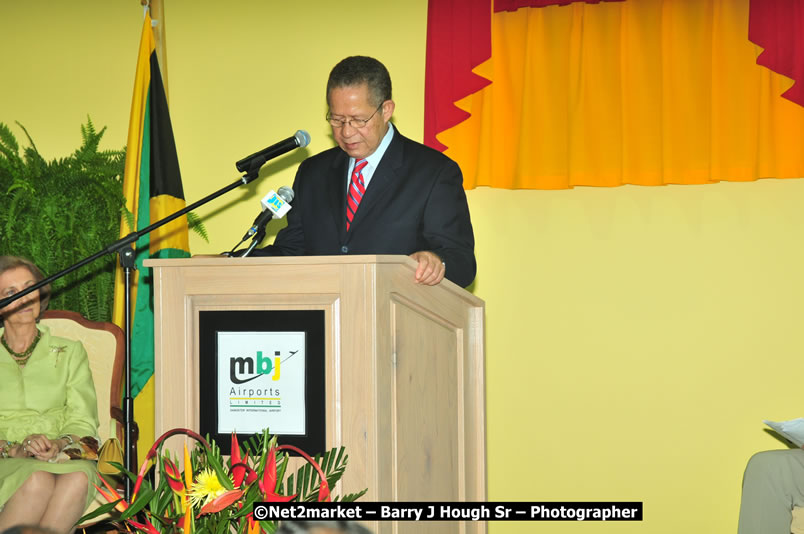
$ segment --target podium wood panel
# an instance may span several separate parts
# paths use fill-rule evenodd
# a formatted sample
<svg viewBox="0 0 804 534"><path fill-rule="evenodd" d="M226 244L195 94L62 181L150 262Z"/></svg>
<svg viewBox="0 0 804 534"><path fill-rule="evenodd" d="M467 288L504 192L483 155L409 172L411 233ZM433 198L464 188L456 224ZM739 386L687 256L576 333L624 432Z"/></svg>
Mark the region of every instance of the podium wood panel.
<svg viewBox="0 0 804 534"><path fill-rule="evenodd" d="M486 493L484 377L484 302L446 280L436 286L419 286L412 281L417 262L402 256L244 258L195 258L145 261L154 270L155 310L155 434L177 427L199 428L199 312L210 310L324 310L325 322L326 448L346 445L350 460L338 492L349 493L368 487L367 501L485 501ZM486 532L484 522L397 522L369 524L378 533L409 533ZM180 438L171 438L171 448L181 447Z"/></svg>

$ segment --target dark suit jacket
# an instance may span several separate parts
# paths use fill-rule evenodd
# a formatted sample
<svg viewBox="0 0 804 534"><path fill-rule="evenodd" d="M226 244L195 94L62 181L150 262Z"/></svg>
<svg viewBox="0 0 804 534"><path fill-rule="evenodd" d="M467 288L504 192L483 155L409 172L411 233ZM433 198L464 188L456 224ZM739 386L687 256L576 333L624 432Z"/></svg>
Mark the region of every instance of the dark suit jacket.
<svg viewBox="0 0 804 534"><path fill-rule="evenodd" d="M349 156L337 146L307 159L299 166L293 188L295 195L288 217L288 225L279 232L273 245L255 250L253 255L411 254L418 251L429 250L440 256L446 265L446 278L463 287L468 286L475 277L474 237L460 170L456 163L441 153L404 137L396 130L390 144L373 175L348 232L346 228L346 193Z"/></svg>

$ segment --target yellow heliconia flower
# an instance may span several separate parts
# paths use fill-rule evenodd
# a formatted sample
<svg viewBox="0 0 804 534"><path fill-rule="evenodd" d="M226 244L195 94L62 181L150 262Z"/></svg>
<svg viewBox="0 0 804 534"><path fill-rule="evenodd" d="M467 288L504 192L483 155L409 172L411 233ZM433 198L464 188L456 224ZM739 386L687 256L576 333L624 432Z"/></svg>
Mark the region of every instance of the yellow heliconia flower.
<svg viewBox="0 0 804 534"><path fill-rule="evenodd" d="M192 483L192 468L190 455L187 446L186 441L184 444L184 455L185 481L185 485L188 489Z"/></svg>
<svg viewBox="0 0 804 534"><path fill-rule="evenodd" d="M184 463L185 487L189 489L192 485L192 478L193 476L191 460L186 441L184 442ZM188 505L189 497L185 491L181 503L182 509L186 514L192 507Z"/></svg>
<svg viewBox="0 0 804 534"><path fill-rule="evenodd" d="M221 483L213 470L208 468L199 473L188 494L192 506L202 506L210 502L227 491Z"/></svg>

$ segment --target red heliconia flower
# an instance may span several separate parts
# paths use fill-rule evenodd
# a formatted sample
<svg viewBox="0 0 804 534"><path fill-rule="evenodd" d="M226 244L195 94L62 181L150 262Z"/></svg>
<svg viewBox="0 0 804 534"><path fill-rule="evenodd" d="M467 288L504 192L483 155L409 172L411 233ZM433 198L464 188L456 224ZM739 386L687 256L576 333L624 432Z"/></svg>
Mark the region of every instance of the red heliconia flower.
<svg viewBox="0 0 804 534"><path fill-rule="evenodd" d="M258 478L258 474L248 465L248 451L245 452L245 456L241 458L240 451L236 435L233 432L232 437L230 460L231 459L231 473L235 488L241 487L245 478L246 485L248 485Z"/></svg>
<svg viewBox="0 0 804 534"><path fill-rule="evenodd" d="M258 478L258 474L247 464L248 456L246 455L243 462L232 466L232 478L235 487L240 487L245 480L246 485L248 485Z"/></svg>
<svg viewBox="0 0 804 534"><path fill-rule="evenodd" d="M247 534L260 534L261 530L259 525L259 521L255 521L253 518L253 514L248 514L247 517L248 521L248 525Z"/></svg>
<svg viewBox="0 0 804 534"><path fill-rule="evenodd" d="M327 479L322 479L319 489L318 500L320 502L330 501L330 489L326 480Z"/></svg>
<svg viewBox="0 0 804 534"><path fill-rule="evenodd" d="M103 477L99 477L108 490L108 493L98 486L94 484L98 491L102 495L106 498L108 502L120 501L115 507L118 511L123 512L130 506L123 498L109 482Z"/></svg>
<svg viewBox="0 0 804 534"><path fill-rule="evenodd" d="M276 450L273 446L269 451L262 482L264 487L261 487L265 493L269 491L273 492L275 489L277 477L276 466Z"/></svg>
<svg viewBox="0 0 804 534"><path fill-rule="evenodd" d="M248 485L255 481L259 476L257 472L250 468L247 468L247 474L245 480L246 485ZM248 460L248 454L244 457L243 463L247 464Z"/></svg>
<svg viewBox="0 0 804 534"><path fill-rule="evenodd" d="M318 502L330 501L330 491L326 477L323 471L318 463L306 453L297 447L290 445L280 445L278 448L282 450L286 449L294 451L305 458L319 474L320 482Z"/></svg>
<svg viewBox="0 0 804 534"><path fill-rule="evenodd" d="M109 502L121 501L116 504L114 508L120 512L124 512L128 507L128 505L116 491L112 489L111 492L107 492L101 487L95 484L94 484L98 492ZM102 480L104 478L100 477Z"/></svg>
<svg viewBox="0 0 804 534"><path fill-rule="evenodd" d="M276 464L276 450L273 446L269 451L268 458L263 476L263 480L258 482L258 485L263 494L266 501L271 502L288 502L295 498L296 494L289 496L283 496L275 493L277 479Z"/></svg>
<svg viewBox="0 0 804 534"><path fill-rule="evenodd" d="M233 431L231 438L231 450L230 459L232 468L231 469L231 473L234 485L236 488L241 486L244 478L245 478L247 470L247 459L248 453L246 453L246 459L241 460L239 445L236 434Z"/></svg>
<svg viewBox="0 0 804 534"><path fill-rule="evenodd" d="M215 499L202 507L197 517L204 514L219 512L240 499L244 493L242 490L230 490Z"/></svg>
<svg viewBox="0 0 804 534"><path fill-rule="evenodd" d="M258 484L264 496L265 501L270 502L288 502L293 500L297 495L284 496L276 493L272 490L270 491L266 491L266 485L265 487L261 480Z"/></svg>
<svg viewBox="0 0 804 534"><path fill-rule="evenodd" d="M164 458L164 467L167 477L167 481L172 490L181 497L184 493L185 488L181 473L177 467L167 458Z"/></svg>
<svg viewBox="0 0 804 534"><path fill-rule="evenodd" d="M233 465L241 462L241 459L239 445L237 438L237 435L233 432L231 436L231 449L230 454L232 466Z"/></svg>
<svg viewBox="0 0 804 534"><path fill-rule="evenodd" d="M308 461L318 473L318 477L321 479L321 483L318 488L318 502L329 501L329 484L323 470L320 465L305 452L299 448L292 445L280 445L278 449L282 450L286 449L294 451Z"/></svg>
<svg viewBox="0 0 804 534"><path fill-rule="evenodd" d="M134 527L149 534L160 534L158 530L146 519L144 524L135 521L128 518L127 522Z"/></svg>

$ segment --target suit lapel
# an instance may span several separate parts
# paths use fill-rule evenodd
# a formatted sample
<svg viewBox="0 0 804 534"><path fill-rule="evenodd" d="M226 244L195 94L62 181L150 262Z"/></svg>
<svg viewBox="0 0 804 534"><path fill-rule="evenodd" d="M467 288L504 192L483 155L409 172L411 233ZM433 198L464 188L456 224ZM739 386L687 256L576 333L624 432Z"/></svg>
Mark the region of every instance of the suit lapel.
<svg viewBox="0 0 804 534"><path fill-rule="evenodd" d="M398 178L398 170L402 161L403 144L401 134L395 129L392 140L373 175L352 222L352 233L369 215L372 211L382 205L382 200Z"/></svg>
<svg viewBox="0 0 804 534"><path fill-rule="evenodd" d="M327 183L327 197L329 201L332 220L332 224L337 228L341 242L345 241L346 235L345 217L346 203L345 193L346 191L346 184L345 180L347 175L349 158L344 152L339 151L333 161L331 168L331 176Z"/></svg>

